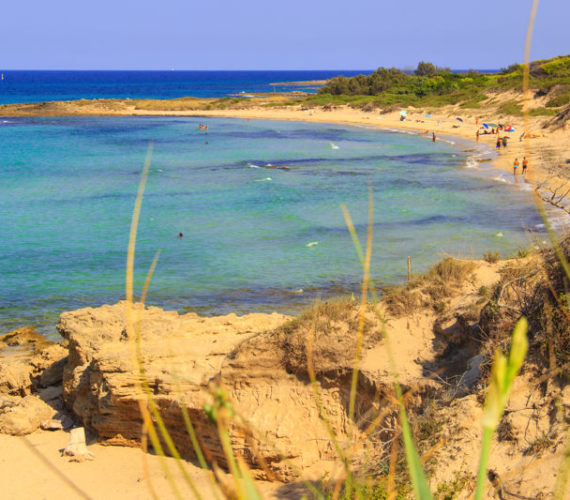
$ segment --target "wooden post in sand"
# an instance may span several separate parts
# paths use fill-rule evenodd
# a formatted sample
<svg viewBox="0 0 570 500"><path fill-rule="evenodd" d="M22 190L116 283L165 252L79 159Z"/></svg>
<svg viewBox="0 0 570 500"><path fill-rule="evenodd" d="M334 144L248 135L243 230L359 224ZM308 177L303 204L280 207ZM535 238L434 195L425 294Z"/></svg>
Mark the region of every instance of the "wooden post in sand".
<svg viewBox="0 0 570 500"><path fill-rule="evenodd" d="M412 276L411 259L410 255L409 257L408 255L408 281L411 282Z"/></svg>

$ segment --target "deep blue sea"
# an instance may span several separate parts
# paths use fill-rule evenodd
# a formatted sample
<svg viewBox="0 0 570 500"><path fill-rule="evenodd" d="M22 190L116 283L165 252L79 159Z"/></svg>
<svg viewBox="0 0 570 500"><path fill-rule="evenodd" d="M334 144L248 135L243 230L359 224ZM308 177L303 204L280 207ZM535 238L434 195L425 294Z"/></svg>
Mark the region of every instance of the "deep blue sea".
<svg viewBox="0 0 570 500"><path fill-rule="evenodd" d="M236 96L257 92L264 92L301 90L307 92L315 92L314 87L293 86L285 85L274 86L270 83L319 80L326 80L338 75L352 76L362 73L367 74L372 71L321 70L317 71L32 71L0 70L4 77L0 82L0 104L84 99L137 98L169 99L187 96L200 97L221 97Z"/></svg>
<svg viewBox="0 0 570 500"><path fill-rule="evenodd" d="M492 169L493 152L479 145L442 137L435 145L426 137L367 128L324 124L235 119L208 118L208 134L198 129L204 118L156 117L86 118L0 118L0 333L27 324L52 337L60 312L123 300L129 227L140 175L150 142L155 146L140 220L135 263L138 292L157 249L162 251L150 288L148 303L169 309L210 314L280 311L293 314L316 298L358 291L362 272L340 207L345 203L363 240L366 234L368 194L371 187L374 204L372 277L379 286L404 281L407 275L407 255L411 256L414 272L423 271L445 255L477 257L492 249L507 257L530 243L526 231L541 232L541 223L527 185L512 182L512 176ZM4 82L20 90L0 94L3 102L102 97L174 97L180 95L221 95L259 90L272 81L326 78L325 72L270 72L252 82L252 72L235 73L231 81L198 72L160 72L111 72L69 82L66 72L6 72ZM205 77L197 86L196 74ZM136 86L127 76L138 77Z"/></svg>

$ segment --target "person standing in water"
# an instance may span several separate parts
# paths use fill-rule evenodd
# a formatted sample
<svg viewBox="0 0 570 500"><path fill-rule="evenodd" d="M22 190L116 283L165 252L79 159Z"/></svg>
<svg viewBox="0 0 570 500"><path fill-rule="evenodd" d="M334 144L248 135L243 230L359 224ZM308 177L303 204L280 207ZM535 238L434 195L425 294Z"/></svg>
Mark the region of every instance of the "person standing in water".
<svg viewBox="0 0 570 500"><path fill-rule="evenodd" d="M479 128L478 130L477 128L476 135L476 141L479 142L480 134Z"/></svg>
<svg viewBox="0 0 570 500"><path fill-rule="evenodd" d="M519 163L518 158L515 158L513 165L513 172L516 177L517 174L517 170L519 166Z"/></svg>
<svg viewBox="0 0 570 500"><path fill-rule="evenodd" d="M522 174L524 175L526 172L528 165L528 161L525 156L524 158L523 156L522 167Z"/></svg>
<svg viewBox="0 0 570 500"><path fill-rule="evenodd" d="M434 130L432 133L432 142L434 142L435 144L436 140L436 135Z"/></svg>

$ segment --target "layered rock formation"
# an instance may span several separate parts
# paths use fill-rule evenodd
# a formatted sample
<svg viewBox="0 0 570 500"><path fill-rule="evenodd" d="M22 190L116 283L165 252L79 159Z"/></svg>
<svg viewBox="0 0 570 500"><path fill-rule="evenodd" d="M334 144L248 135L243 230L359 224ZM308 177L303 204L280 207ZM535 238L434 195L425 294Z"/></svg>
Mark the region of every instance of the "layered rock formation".
<svg viewBox="0 0 570 500"><path fill-rule="evenodd" d="M93 309L89 308L62 314L57 330L69 341L69 360L64 371L64 396L67 404L85 425L96 430L100 438L128 444L141 441L142 420L139 403L147 398L137 386L142 365L153 398L179 452L187 458L195 455L184 423L181 406L187 410L205 455L224 467L226 460L219 442L218 428L209 419L204 405L213 405L217 388L223 388L234 415L228 425L232 447L259 475L287 480L294 478L298 471L335 457L333 442L319 411L308 373L307 342L308 338L318 385L322 415L329 423L343 446L358 436L359 429L349 421L348 414L351 369L354 361L357 308L349 307L340 308L346 317L334 317L329 310L314 324L310 317L294 320L278 314L205 318L192 314L180 315L152 307L144 309L141 316L141 365L136 362L135 343L127 338L125 303ZM360 376L356 420L365 425L375 397L392 384L391 376L383 380L375 369L365 369ZM364 338L364 353L380 338L380 323L370 311Z"/></svg>
<svg viewBox="0 0 570 500"><path fill-rule="evenodd" d="M61 390L54 387L62 381L63 367L67 360L67 349L60 344L48 341L41 335L35 332L32 328L25 327L0 336L0 433L16 435L25 435L37 430L44 421L57 417L61 422L65 415L59 412L64 409L61 398Z"/></svg>

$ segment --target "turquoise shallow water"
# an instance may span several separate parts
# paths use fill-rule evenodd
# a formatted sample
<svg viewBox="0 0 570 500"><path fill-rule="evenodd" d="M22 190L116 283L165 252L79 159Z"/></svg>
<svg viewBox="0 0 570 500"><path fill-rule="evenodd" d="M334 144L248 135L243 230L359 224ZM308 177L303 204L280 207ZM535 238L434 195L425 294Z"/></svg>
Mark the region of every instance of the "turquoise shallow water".
<svg viewBox="0 0 570 500"><path fill-rule="evenodd" d="M54 333L58 315L65 310L116 302L124 297L124 277L129 228L135 196L149 141L154 141L154 153L140 220L136 259L136 281L140 287L156 250L163 249L150 289L148 303L170 309L195 310L205 314L278 310L292 313L315 297L357 291L361 272L339 204L347 206L363 241L366 233L368 185L372 187L374 202L374 234L372 274L378 285L401 282L407 274L407 255L412 256L415 271L422 271L446 254L479 258L488 249L508 255L529 244L524 228L536 229L541 223L528 191L503 181L487 163L477 165L472 158L488 154L475 146L430 141L422 137L361 128L319 124L208 118L208 136L198 130L199 118L126 118L0 119L0 331L29 324L48 334ZM263 168L269 163L290 169Z"/></svg>

